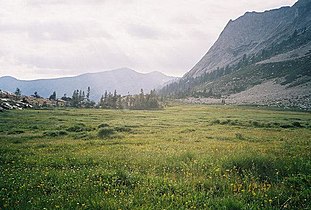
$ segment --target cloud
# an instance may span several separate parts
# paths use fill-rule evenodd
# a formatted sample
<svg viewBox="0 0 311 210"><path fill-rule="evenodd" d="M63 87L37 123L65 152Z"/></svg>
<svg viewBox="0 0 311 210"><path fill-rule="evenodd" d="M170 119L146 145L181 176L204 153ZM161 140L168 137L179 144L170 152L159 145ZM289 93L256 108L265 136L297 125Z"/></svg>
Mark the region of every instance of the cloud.
<svg viewBox="0 0 311 210"><path fill-rule="evenodd" d="M31 6L38 6L55 5L63 5L65 4L70 5L85 4L83 5L96 4L103 4L107 1L103 0L64 0L43 0L45 1L39 0L32 0L26 3Z"/></svg>
<svg viewBox="0 0 311 210"><path fill-rule="evenodd" d="M175 23L185 25L198 25L202 23L202 21L193 15L189 14L178 14L176 17L172 18L172 22Z"/></svg>
<svg viewBox="0 0 311 210"><path fill-rule="evenodd" d="M62 0L33 0L29 1L21 0L0 0L0 76L11 75L20 78L39 78L75 75L83 73L112 69L122 67L129 67L144 72L158 70L168 74L181 75L188 71L202 57L215 41L228 21L236 18L248 11L263 11L267 9L279 7L283 5L291 5L297 0L272 0L264 3L260 0L220 0L216 1L208 0L172 0L168 1L162 0Z"/></svg>
<svg viewBox="0 0 311 210"><path fill-rule="evenodd" d="M127 26L127 30L126 30L129 35L135 38L142 39L167 39L172 35L154 27L146 26L148 25L135 24L131 24Z"/></svg>

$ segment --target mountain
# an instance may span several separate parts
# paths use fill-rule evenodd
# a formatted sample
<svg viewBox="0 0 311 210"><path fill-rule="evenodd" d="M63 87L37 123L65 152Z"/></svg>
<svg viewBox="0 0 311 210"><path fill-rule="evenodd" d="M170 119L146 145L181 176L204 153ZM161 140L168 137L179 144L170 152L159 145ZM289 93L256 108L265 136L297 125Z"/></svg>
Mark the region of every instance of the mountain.
<svg viewBox="0 0 311 210"><path fill-rule="evenodd" d="M154 72L143 74L127 68L113 70L96 73L91 73L83 74L78 76L53 79L25 80L19 80L11 76L0 77L0 89L14 92L17 87L21 90L23 95L32 95L36 90L41 97L49 97L55 90L57 94L57 97L61 97L65 94L70 97L75 89L87 91L87 87L91 87L91 99L95 100L97 101L106 90L112 92L116 89L119 94L135 94L140 92L142 87L146 93L153 89L163 87L161 86L176 78L167 76L159 72Z"/></svg>
<svg viewBox="0 0 311 210"><path fill-rule="evenodd" d="M247 12L242 16L235 20L230 20L215 43L197 64L177 82L167 86L161 91L167 95L174 95L178 97L187 97L191 96L200 97L210 97L227 99L226 102L230 103L257 104L268 105L281 104L288 106L311 107L311 34L311 0L300 0L291 7L285 7L263 12Z"/></svg>

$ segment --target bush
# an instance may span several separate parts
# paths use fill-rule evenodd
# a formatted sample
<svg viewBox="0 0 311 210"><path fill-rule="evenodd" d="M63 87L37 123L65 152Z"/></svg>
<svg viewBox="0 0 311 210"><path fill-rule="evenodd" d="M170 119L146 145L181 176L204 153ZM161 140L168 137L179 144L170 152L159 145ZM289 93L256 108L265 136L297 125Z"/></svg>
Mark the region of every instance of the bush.
<svg viewBox="0 0 311 210"><path fill-rule="evenodd" d="M56 137L61 136L68 135L68 132L64 130L58 130L54 131L45 131L43 134L43 135L51 137Z"/></svg>
<svg viewBox="0 0 311 210"><path fill-rule="evenodd" d="M106 128L108 127L99 129L98 133L98 137L103 138L108 137L114 134L115 132L115 130L111 128Z"/></svg>
<svg viewBox="0 0 311 210"><path fill-rule="evenodd" d="M292 123L293 127L297 127L300 128L305 127L301 125L300 122L295 121L295 122Z"/></svg>
<svg viewBox="0 0 311 210"><path fill-rule="evenodd" d="M99 125L98 124L98 128L110 127L109 126L109 124L105 123L103 123Z"/></svg>
<svg viewBox="0 0 311 210"><path fill-rule="evenodd" d="M29 126L29 128L35 130L39 129L39 126L37 125L31 125L33 126Z"/></svg>
<svg viewBox="0 0 311 210"><path fill-rule="evenodd" d="M76 124L73 126L66 129L68 132L80 132L85 131L89 131L93 130L91 128L86 126L86 125L82 123L77 123L79 124Z"/></svg>
<svg viewBox="0 0 311 210"><path fill-rule="evenodd" d="M130 132L133 130L129 127L125 126L117 126L119 127L115 127L114 130L118 132Z"/></svg>
<svg viewBox="0 0 311 210"><path fill-rule="evenodd" d="M245 139L241 133L235 133L236 138L240 140L244 140Z"/></svg>
<svg viewBox="0 0 311 210"><path fill-rule="evenodd" d="M292 128L294 126L287 124L283 124L279 126L282 128Z"/></svg>
<svg viewBox="0 0 311 210"><path fill-rule="evenodd" d="M214 209L232 210L242 210L244 205L240 201L235 198L222 198L222 199L214 201L215 202L211 203L211 207Z"/></svg>
<svg viewBox="0 0 311 210"><path fill-rule="evenodd" d="M260 122L256 121L251 121L251 124L255 127L262 127L262 124Z"/></svg>
<svg viewBox="0 0 311 210"><path fill-rule="evenodd" d="M249 155L243 156L238 156L234 158L232 158L227 161L223 163L223 168L226 169L235 169L238 173L239 175L244 176L250 173L254 175L262 180L277 181L279 177L285 174L286 168L285 169L286 164L282 161L273 159L271 157L263 156L259 156L255 154L253 156Z"/></svg>
<svg viewBox="0 0 311 210"><path fill-rule="evenodd" d="M231 119L227 119L224 121L223 121L219 123L223 125L230 124L231 123Z"/></svg>
<svg viewBox="0 0 311 210"><path fill-rule="evenodd" d="M21 134L25 132L22 130L11 130L13 131L8 131L7 133L8 135Z"/></svg>
<svg viewBox="0 0 311 210"><path fill-rule="evenodd" d="M210 122L213 124L220 124L220 120L219 119L215 119Z"/></svg>
<svg viewBox="0 0 311 210"><path fill-rule="evenodd" d="M90 133L84 132L80 132L78 133L74 133L73 136L74 139L79 139L88 140L94 137L95 136L88 134Z"/></svg>
<svg viewBox="0 0 311 210"><path fill-rule="evenodd" d="M189 133L194 132L197 130L192 128L189 128L185 129L179 132L182 133Z"/></svg>

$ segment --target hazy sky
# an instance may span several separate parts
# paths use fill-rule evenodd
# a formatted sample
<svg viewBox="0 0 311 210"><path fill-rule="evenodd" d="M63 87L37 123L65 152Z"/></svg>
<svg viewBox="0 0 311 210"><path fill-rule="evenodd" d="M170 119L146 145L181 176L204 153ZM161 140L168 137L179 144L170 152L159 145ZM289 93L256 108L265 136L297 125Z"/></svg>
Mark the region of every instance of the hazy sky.
<svg viewBox="0 0 311 210"><path fill-rule="evenodd" d="M32 79L76 75L88 72L94 72L124 67L128 67L141 72L159 71L171 75L181 76L193 67L207 51L216 40L227 22L242 15L247 11L264 11L270 9L294 4L297 0L271 0L267 1L257 0L0 0L0 76L9 75L22 79Z"/></svg>

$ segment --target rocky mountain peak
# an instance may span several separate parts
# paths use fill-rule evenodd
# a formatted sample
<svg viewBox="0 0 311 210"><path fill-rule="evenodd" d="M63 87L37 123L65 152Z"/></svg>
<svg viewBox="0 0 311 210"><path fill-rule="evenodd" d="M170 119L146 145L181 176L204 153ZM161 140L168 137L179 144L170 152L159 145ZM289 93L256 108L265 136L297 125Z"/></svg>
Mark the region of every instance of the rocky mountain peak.
<svg viewBox="0 0 311 210"><path fill-rule="evenodd" d="M230 20L215 43L206 54L184 77L197 77L206 72L211 72L237 63L242 59L244 55L251 56L255 56L260 54L262 50L271 48L278 43L280 43L292 35L297 30L311 30L311 0L299 0L294 6L271 10L263 12L248 12L235 20Z"/></svg>

